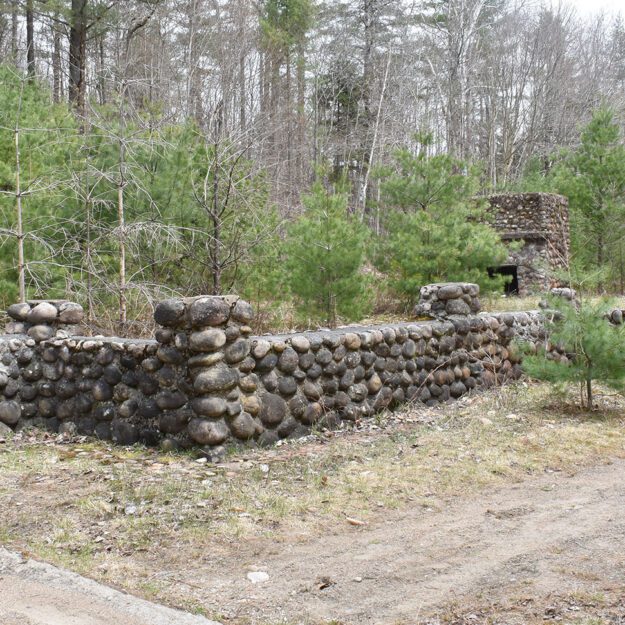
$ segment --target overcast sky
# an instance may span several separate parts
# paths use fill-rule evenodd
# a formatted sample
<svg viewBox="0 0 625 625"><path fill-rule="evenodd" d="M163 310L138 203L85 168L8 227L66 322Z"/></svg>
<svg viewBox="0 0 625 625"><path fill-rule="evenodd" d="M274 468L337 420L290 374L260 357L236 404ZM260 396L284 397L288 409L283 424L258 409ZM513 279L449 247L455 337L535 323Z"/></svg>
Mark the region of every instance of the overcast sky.
<svg viewBox="0 0 625 625"><path fill-rule="evenodd" d="M576 7L580 15L588 15L603 10L610 13L615 13L619 12L623 15L625 15L625 0L567 0Z"/></svg>

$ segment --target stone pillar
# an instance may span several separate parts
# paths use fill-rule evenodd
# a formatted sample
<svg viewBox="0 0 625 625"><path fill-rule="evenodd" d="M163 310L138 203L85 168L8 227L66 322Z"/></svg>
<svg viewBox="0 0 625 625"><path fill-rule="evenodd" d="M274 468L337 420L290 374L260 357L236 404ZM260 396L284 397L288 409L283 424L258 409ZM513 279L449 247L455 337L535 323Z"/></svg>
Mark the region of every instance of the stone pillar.
<svg viewBox="0 0 625 625"><path fill-rule="evenodd" d="M75 334L75 326L82 322L84 315L82 307L76 303L65 300L31 300L9 306L7 313L12 320L6 324L5 330L6 334L26 334L37 342L48 340L55 337L66 338Z"/></svg>
<svg viewBox="0 0 625 625"><path fill-rule="evenodd" d="M424 286L420 290L419 304L415 307L414 314L418 317L426 317L441 320L456 316L465 316L479 313L481 308L479 300L479 285L471 283L437 283Z"/></svg>
<svg viewBox="0 0 625 625"><path fill-rule="evenodd" d="M157 304L154 315L156 322L163 327L155 333L160 344L157 355L160 359L176 363L179 379L177 386L187 397L186 410L179 410L173 415L161 415L160 430L166 433L175 433L184 429L192 443L210 447L221 445L231 439L248 440L262 430L254 417L243 409L243 404L253 405L252 397L256 388L241 382L244 374L249 373L254 366L254 360L249 357L251 345L249 337L251 330L249 323L254 316L251 305L235 296L199 296L190 298L171 299Z"/></svg>

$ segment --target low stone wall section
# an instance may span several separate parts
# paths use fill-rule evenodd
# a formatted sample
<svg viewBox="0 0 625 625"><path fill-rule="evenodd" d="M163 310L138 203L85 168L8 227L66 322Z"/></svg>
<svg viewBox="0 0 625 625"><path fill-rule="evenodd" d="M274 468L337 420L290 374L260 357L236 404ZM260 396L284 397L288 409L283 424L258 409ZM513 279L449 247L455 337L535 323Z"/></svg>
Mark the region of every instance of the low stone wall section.
<svg viewBox="0 0 625 625"><path fill-rule="evenodd" d="M354 421L414 400L431 406L458 398L469 391L491 386L520 376L520 355L511 342L515 337L536 344L545 340L540 312L452 315L448 319L267 336L251 336L252 307L238 298L204 297L169 300L158 305L154 316L160 325L155 340L128 340L98 337L54 337L41 340L22 334L0 336L0 420L14 428L32 425L109 439L124 445L139 442L171 448L196 446L212 448L231 442L267 445L287 437L303 436L314 427L336 428L344 421Z"/></svg>

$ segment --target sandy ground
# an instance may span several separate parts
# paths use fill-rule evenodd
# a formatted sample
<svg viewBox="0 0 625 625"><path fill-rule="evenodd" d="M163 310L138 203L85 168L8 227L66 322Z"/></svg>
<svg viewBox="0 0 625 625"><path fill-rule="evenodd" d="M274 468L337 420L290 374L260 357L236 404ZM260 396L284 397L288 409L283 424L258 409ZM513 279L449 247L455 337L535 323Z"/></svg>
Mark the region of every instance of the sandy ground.
<svg viewBox="0 0 625 625"><path fill-rule="evenodd" d="M394 515L374 526L349 526L344 532L295 545L260 544L235 559L208 560L194 570L193 583L202 589L197 598L220 609L227 619L255 623L336 621L353 624L433 622L458 618L457 613L470 612L469 622L481 622L502 612L518 611L521 621L551 619L562 621L562 609L576 622L585 614L605 618L606 623L625 623L625 462L620 460L567 475L556 473L451 504L433 501L431 510L422 508ZM244 582L248 570L265 571L270 580L252 585Z"/></svg>

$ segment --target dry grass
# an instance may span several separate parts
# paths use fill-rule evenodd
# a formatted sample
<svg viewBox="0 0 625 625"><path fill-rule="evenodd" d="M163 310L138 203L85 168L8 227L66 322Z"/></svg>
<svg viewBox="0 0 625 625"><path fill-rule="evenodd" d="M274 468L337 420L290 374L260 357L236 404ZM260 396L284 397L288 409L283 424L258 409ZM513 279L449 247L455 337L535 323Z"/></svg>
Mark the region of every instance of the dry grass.
<svg viewBox="0 0 625 625"><path fill-rule="evenodd" d="M482 311L495 312L502 312L525 311L537 310L539 301L543 298L536 296L521 297L513 296L508 296L493 294L481 296Z"/></svg>
<svg viewBox="0 0 625 625"><path fill-rule="evenodd" d="M192 592L187 597L178 585L175 597L153 571L164 558L171 570L182 569L207 551L229 553L266 536L277 542L295 541L345 526L348 518L372 522L389 510L415 506L434 507L449 497L466 494L547 471L570 471L611 457L625 457L624 398L608 396L601 398L601 408L591 416L555 399L548 386L519 383L435 409L414 408L395 415L384 415L356 431L319 435L268 450L248 450L217 466L198 463L191 455L166 455L142 448L115 448L91 441L68 443L38 433L21 435L0 445L0 541L7 546L141 594L193 609Z"/></svg>

